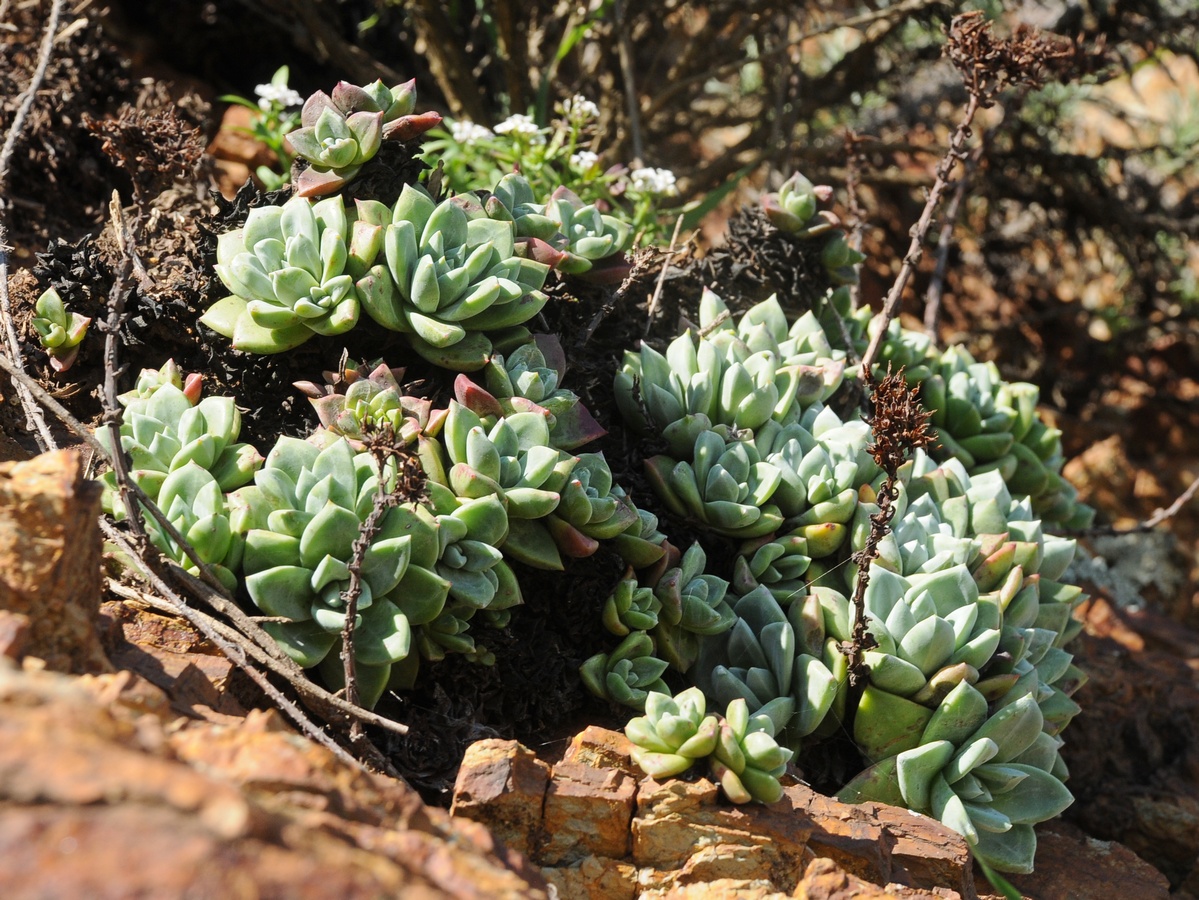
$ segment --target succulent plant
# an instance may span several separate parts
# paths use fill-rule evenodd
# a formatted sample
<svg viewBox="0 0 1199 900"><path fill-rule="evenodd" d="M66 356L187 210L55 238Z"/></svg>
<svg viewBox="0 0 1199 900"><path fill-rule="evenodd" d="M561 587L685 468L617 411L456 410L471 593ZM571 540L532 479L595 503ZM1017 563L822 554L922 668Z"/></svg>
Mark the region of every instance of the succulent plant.
<svg viewBox="0 0 1199 900"><path fill-rule="evenodd" d="M765 587L759 587L732 604L737 619L732 628L720 635L704 638L689 677L711 698L723 705L739 698L748 704L750 714L766 716L774 723L774 734L783 736L785 744L795 749L802 739L814 733L833 708L841 682L845 680L846 662L835 640L825 637L824 616L819 599L815 594L790 605L785 613Z"/></svg>
<svg viewBox="0 0 1199 900"><path fill-rule="evenodd" d="M246 588L253 603L266 614L288 620L264 624L267 631L302 667L314 667L333 654L345 623L345 593L349 584L353 545L374 505L379 479L371 454L354 452L344 439L335 439L322 449L309 442L283 436L274 446L252 484L230 495L235 530L246 535L242 564ZM430 622L441 614L453 584L436 573L441 543L437 525L406 503L387 509L363 559L354 646L362 701L372 707L386 686L393 665L405 659L411 650L412 622ZM389 482L395 479L394 464L386 476Z"/></svg>
<svg viewBox="0 0 1199 900"><path fill-rule="evenodd" d="M654 641L645 631L635 631L625 637L617 647L609 653L599 653L585 661L580 668L580 675L585 686L597 697L641 710L645 710L648 694L656 693L669 695L669 689L661 677L668 667L668 663L654 655Z"/></svg>
<svg viewBox="0 0 1199 900"><path fill-rule="evenodd" d="M91 319L70 311L54 288L49 288L40 295L35 305L35 314L31 321L39 342L48 354L51 366L55 371L63 372L71 367L78 355L80 345L87 332Z"/></svg>
<svg viewBox="0 0 1199 900"><path fill-rule="evenodd" d="M574 392L560 386L566 371L566 359L558 338L553 335L538 334L529 342L506 354L493 354L483 371L485 387L504 413L529 410L535 405L549 414L551 445L564 450L573 450L603 436L606 432L598 424Z"/></svg>
<svg viewBox="0 0 1199 900"><path fill-rule="evenodd" d="M200 320L218 333L232 339L234 348L253 353L278 353L298 346L316 334L335 335L349 331L358 321L360 306L353 279L347 271L349 252L346 242L348 219L340 196L313 203L297 195L281 207L269 206L251 209L244 227L218 237L216 273L231 295L215 302Z"/></svg>
<svg viewBox="0 0 1199 900"><path fill-rule="evenodd" d="M701 637L722 634L734 625L735 615L726 598L729 582L707 571L707 557L701 545L695 542L682 556L678 566L666 569L653 585L653 592L660 605L654 636L658 652L676 669L685 672L695 663Z"/></svg>
<svg viewBox="0 0 1199 900"><path fill-rule="evenodd" d="M706 703L703 693L697 688L690 688L672 697L661 693L650 693L645 700L645 716L631 718L624 730L631 744L631 755L634 762L648 774L659 780L680 774L697 762L710 756L716 748L720 730L720 719L714 715L705 715Z"/></svg>
<svg viewBox="0 0 1199 900"><path fill-rule="evenodd" d="M876 801L899 805L933 817L964 836L977 856L995 870L1010 872L1031 872L1037 842L1032 825L1056 816L1074 801L1059 775L1058 742L1043 731L1042 713L1034 697L1028 693L991 714L984 694L963 681L940 702L913 747L868 768L839 791L838 798L849 802Z"/></svg>
<svg viewBox="0 0 1199 900"><path fill-rule="evenodd" d="M637 520L631 523L630 527L612 539L612 545L623 560L634 569L650 569L649 579L652 584L664 573L673 560L677 560L677 550L670 545L665 534L659 530L658 517L648 510L636 508Z"/></svg>
<svg viewBox="0 0 1199 900"><path fill-rule="evenodd" d="M840 226L840 222L836 215L828 210L821 210L819 205L828 203L833 197L833 188L828 185L815 185L800 173L795 171L782 185L777 193L764 194L761 199L763 210L772 225L801 239L815 238Z"/></svg>
<svg viewBox="0 0 1199 900"><path fill-rule="evenodd" d="M171 474L190 463L211 474L220 491L229 491L248 483L264 460L253 446L238 441L241 423L240 415L231 397L210 397L199 399L199 381L189 378L185 388L179 370L171 361L158 370L149 369L142 372L134 389L118 398L124 405L120 430L122 448L129 455L131 479L156 502L163 485ZM100 478L105 490L102 502L105 510L120 520L125 510L116 500L118 488L114 472L107 472ZM202 486L194 476L171 497L173 502L181 493L185 499ZM102 430L99 438L107 443L110 432Z"/></svg>
<svg viewBox="0 0 1199 900"><path fill-rule="evenodd" d="M840 384L844 367L844 351L833 351L814 316L805 315L791 327L774 296L747 311L736 325L729 319L727 308L718 296L705 289L700 306L700 332L706 336L697 340L688 331L671 342L664 356L644 342L637 354L627 353L614 382L615 400L624 420L639 433L660 432L674 454L684 457L699 432L713 429L728 437L732 432L757 429L771 419L784 425L797 420L810 406L830 397Z"/></svg>
<svg viewBox="0 0 1199 900"><path fill-rule="evenodd" d="M615 635L623 637L634 631L648 631L657 625L662 603L655 595L652 588L640 584L630 568L618 583L605 602L602 615L603 622L608 631Z"/></svg>
<svg viewBox="0 0 1199 900"><path fill-rule="evenodd" d="M632 241L632 228L619 217L602 213L596 204L586 204L573 192L564 186L556 189L547 201L538 201L528 180L518 173L510 173L498 182L484 207L492 218L513 221L525 255L543 262L566 274L580 277L587 281L606 284L619 283L628 273L630 264L624 252Z"/></svg>
<svg viewBox="0 0 1199 900"><path fill-rule="evenodd" d="M340 81L330 95L319 91L310 96L302 108L300 128L289 133L286 138L298 156L311 163L297 178L297 195L302 197L323 195L340 189L357 174L363 164L375 156L383 140L409 140L440 124L441 116L435 113L413 114L416 100L414 80L389 88L380 80L362 87Z"/></svg>
<svg viewBox="0 0 1199 900"><path fill-rule="evenodd" d="M230 592L235 591L238 583L235 573L239 569L244 548L244 538L233 531L225 493L210 471L193 461L189 461L167 474L159 489L156 502L174 527ZM192 574L198 574L198 567L184 551L154 518L146 518L145 529L152 543L168 557Z"/></svg>
<svg viewBox="0 0 1199 900"><path fill-rule="evenodd" d="M960 460L971 474L994 470L1000 472L1013 493L1031 496L1034 510L1045 520L1069 528L1088 527L1095 511L1077 501L1077 491L1059 475L1063 462L1059 430L1047 426L1036 413L1040 390L1033 384L1005 382L994 363L977 363L964 348L952 347L928 362L933 372L922 383L922 395L938 433L941 458L951 455Z"/></svg>
<svg viewBox="0 0 1199 900"><path fill-rule="evenodd" d="M751 716L745 698L736 698L728 704L711 761L712 772L726 796L734 803L746 803L752 800L768 804L781 800L783 789L780 780L794 752L781 746L774 739L774 720L766 715Z"/></svg>
<svg viewBox="0 0 1199 900"><path fill-rule="evenodd" d="M409 185L402 190L383 240L387 266L375 265L358 281L358 293L367 312L381 326L407 334L414 349L432 363L461 371L480 370L495 350L511 350L530 339L527 329L519 327L543 308L547 298L541 291L549 266L516 256L514 224L489 218L480 212L468 216L469 204L452 197L437 204L421 187Z"/></svg>

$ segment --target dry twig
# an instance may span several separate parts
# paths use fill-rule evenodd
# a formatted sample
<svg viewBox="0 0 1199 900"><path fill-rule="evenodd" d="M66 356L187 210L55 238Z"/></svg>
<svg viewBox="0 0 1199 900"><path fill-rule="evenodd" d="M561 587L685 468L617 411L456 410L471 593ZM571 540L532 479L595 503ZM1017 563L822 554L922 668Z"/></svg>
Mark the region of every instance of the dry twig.
<svg viewBox="0 0 1199 900"><path fill-rule="evenodd" d="M858 567L853 598L854 618L849 646L842 648L847 657L850 689L862 691L870 676L862 655L877 644L868 633L865 610L865 593L869 583L869 565L877 556L879 543L888 532L895 510L894 503L898 496L898 471L907 457L917 449L932 444L935 440L928 430L929 413L921 408L918 386L910 389L906 385L903 368L893 374L888 365L888 374L877 385L869 373L865 379L866 386L873 389L871 400L872 410L867 417L874 440L866 449L887 475L877 497L878 512L870 516L871 526L864 548L853 558Z"/></svg>

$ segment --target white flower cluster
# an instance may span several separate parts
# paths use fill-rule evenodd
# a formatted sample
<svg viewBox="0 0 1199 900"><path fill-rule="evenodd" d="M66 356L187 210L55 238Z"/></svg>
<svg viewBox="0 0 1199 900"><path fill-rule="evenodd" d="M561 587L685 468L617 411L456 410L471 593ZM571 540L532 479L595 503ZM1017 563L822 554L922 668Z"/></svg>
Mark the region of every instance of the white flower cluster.
<svg viewBox="0 0 1199 900"><path fill-rule="evenodd" d="M494 130L496 134L509 134L522 135L530 138L532 143L543 143L545 139L537 125L527 114L514 114L496 125Z"/></svg>
<svg viewBox="0 0 1199 900"><path fill-rule="evenodd" d="M658 168L643 168L634 170L630 173L631 189L641 193L665 196L672 196L677 193L676 178L670 170Z"/></svg>
<svg viewBox="0 0 1199 900"><path fill-rule="evenodd" d="M588 171L599 162L599 155L593 151L582 150L572 154L570 158L570 162L573 167L584 172Z"/></svg>
<svg viewBox="0 0 1199 900"><path fill-rule="evenodd" d="M557 107L558 111L568 119L582 123L597 118L599 114L598 106L593 102L580 94L576 94L572 98L562 101Z"/></svg>
<svg viewBox="0 0 1199 900"><path fill-rule="evenodd" d="M480 125L469 120L455 120L450 123L451 136L455 143L468 145L479 141L488 139L494 136L492 131L484 126Z"/></svg>
<svg viewBox="0 0 1199 900"><path fill-rule="evenodd" d="M258 105L264 111L268 111L276 104L283 108L301 106L305 99L296 91L284 85L278 85L270 83L256 85L255 93L259 98Z"/></svg>

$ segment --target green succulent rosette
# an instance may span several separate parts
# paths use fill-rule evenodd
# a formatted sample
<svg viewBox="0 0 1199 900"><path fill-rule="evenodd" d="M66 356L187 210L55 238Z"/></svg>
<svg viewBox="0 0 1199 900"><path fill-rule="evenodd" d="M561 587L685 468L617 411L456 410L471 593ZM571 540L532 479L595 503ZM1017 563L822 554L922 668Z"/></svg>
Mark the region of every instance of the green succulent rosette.
<svg viewBox="0 0 1199 900"><path fill-rule="evenodd" d="M510 350L530 339L527 329L519 327L539 312L548 299L541 291L549 266L516 255L514 224L489 218L466 198L451 198L437 203L419 186L407 185L396 202L382 242L387 266L373 265L358 283L358 293L368 314L381 326L407 334L415 351L436 365L461 371L481 370L494 352Z"/></svg>
<svg viewBox="0 0 1199 900"><path fill-rule="evenodd" d="M637 354L626 352L622 367L615 377L614 395L624 421L641 433L660 432L674 453L681 456L699 431L714 429L728 436L731 430L755 430L771 419L783 425L797 420L808 408L832 395L842 381L845 352L832 350L813 315L805 315L790 327L776 297L772 297L749 310L734 324L721 298L706 289L700 307L699 339L689 332L676 337L663 355L644 342Z"/></svg>
<svg viewBox="0 0 1199 900"><path fill-rule="evenodd" d="M732 802L740 804L755 801L766 804L777 802L784 795L780 779L785 773L787 764L793 756L793 751L779 745L774 736L775 723L772 717L764 715L751 715L745 698L737 698L729 703L717 737L716 746L710 760L712 773L724 793Z"/></svg>
<svg viewBox="0 0 1199 900"><path fill-rule="evenodd" d="M839 799L849 802L877 801L902 806L937 819L966 838L974 853L990 867L1001 872L1031 873L1037 843L1033 825L1059 815L1074 799L1062 782L1058 741L1044 732L1041 708L1030 693L991 713L985 696L963 681L941 701L912 747L865 770L837 794Z"/></svg>
<svg viewBox="0 0 1199 900"><path fill-rule="evenodd" d="M580 668L580 676L585 686L597 697L640 710L645 710L648 695L656 693L669 696L669 689L662 677L669 664L656 656L653 639L645 631L636 631L626 636L616 648L609 653L599 653L585 661Z"/></svg>
<svg viewBox="0 0 1199 900"><path fill-rule="evenodd" d="M235 530L246 535L242 565L245 586L252 602L266 615L286 619L263 626L301 667L312 668L333 655L346 621L345 594L349 586L353 546L375 504L379 476L370 453L355 453L345 439L335 439L322 449L309 442L283 436L267 456L266 465L255 474L255 482L230 495ZM411 650L412 622L432 622L444 609L453 584L436 573L440 550L438 528L409 505L388 507L363 558L354 645L361 696L366 705L373 706L388 683L393 665L404 660ZM394 481L394 468L384 477Z"/></svg>
<svg viewBox="0 0 1199 900"><path fill-rule="evenodd" d="M414 79L389 88L380 79L364 87L340 81L330 94L319 91L308 97L301 110L301 127L288 133L287 139L297 156L307 161L310 166L300 173L296 184L298 196L319 196L339 190L358 174L362 166L376 155L384 140L408 140L441 123L441 116L435 113L413 114L416 99Z"/></svg>
<svg viewBox="0 0 1199 900"><path fill-rule="evenodd" d="M129 456L131 479L156 503L163 485L171 474L190 463L211 474L220 491L233 490L249 482L264 460L253 446L239 441L241 418L232 397L198 398L200 382L189 379L185 390L177 367L169 362L160 370L144 370L134 390L117 398L124 403L120 431L121 447ZM110 471L100 477L104 489L102 507L119 520L124 516L115 474ZM110 432L106 428L99 433L99 439L107 444Z"/></svg>
<svg viewBox="0 0 1199 900"><path fill-rule="evenodd" d="M706 700L699 688L690 688L672 697L666 694L650 692L645 699L645 715L630 719L624 730L631 744L631 755L634 762L651 777L660 780L681 774L714 752L720 732L720 719L714 715L706 715Z"/></svg>
<svg viewBox="0 0 1199 900"><path fill-rule="evenodd" d="M831 712L839 720L837 703L846 675L846 660L835 640L826 638L823 609L815 593L783 611L765 586L738 599L732 606L737 621L724 633L704 638L689 677L713 700L723 706L738 698L747 703L750 714L768 717L786 745L797 749L803 739L817 732Z"/></svg>
<svg viewBox="0 0 1199 900"><path fill-rule="evenodd" d="M659 654L677 670L685 672L694 664L702 637L722 634L732 627L736 617L727 599L729 586L727 581L707 571L707 557L701 545L695 542L682 556L678 566L667 568L653 586L653 593L661 606L653 634Z"/></svg>
<svg viewBox="0 0 1199 900"><path fill-rule="evenodd" d="M280 207L268 206L250 210L245 226L218 237L216 273L231 295L211 305L200 322L233 341L235 349L267 355L295 348L317 334L336 335L351 330L358 321L360 306L353 278L347 270L349 222L340 196L313 203L297 195Z"/></svg>

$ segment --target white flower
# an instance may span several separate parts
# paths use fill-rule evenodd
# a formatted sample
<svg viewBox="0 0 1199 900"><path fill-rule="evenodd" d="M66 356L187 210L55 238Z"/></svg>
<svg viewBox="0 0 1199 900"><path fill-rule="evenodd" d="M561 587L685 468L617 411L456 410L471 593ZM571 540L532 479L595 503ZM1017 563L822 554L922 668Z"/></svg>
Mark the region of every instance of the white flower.
<svg viewBox="0 0 1199 900"><path fill-rule="evenodd" d="M675 175L670 170L658 168L644 168L631 171L631 189L642 193L669 196L677 195L677 189Z"/></svg>
<svg viewBox="0 0 1199 900"><path fill-rule="evenodd" d="M255 93L259 98L258 105L264 111L268 111L276 104L282 108L301 106L305 99L296 91L284 85L278 85L270 83L256 85Z"/></svg>
<svg viewBox="0 0 1199 900"><path fill-rule="evenodd" d="M496 134L506 134L511 133L528 137L535 143L544 143L544 136L536 124L527 114L514 114L496 125L494 130Z"/></svg>
<svg viewBox="0 0 1199 900"><path fill-rule="evenodd" d="M557 108L564 116L573 121L582 122L599 117L599 110L596 104L580 94L576 94L572 98L562 101Z"/></svg>
<svg viewBox="0 0 1199 900"><path fill-rule="evenodd" d="M451 135L455 143L464 144L471 144L481 140L485 140L494 136L492 130L468 120L456 120L450 123Z"/></svg>
<svg viewBox="0 0 1199 900"><path fill-rule="evenodd" d="M577 169L585 172L589 170L599 162L599 155L593 151L582 150L571 155L570 160L571 165Z"/></svg>

